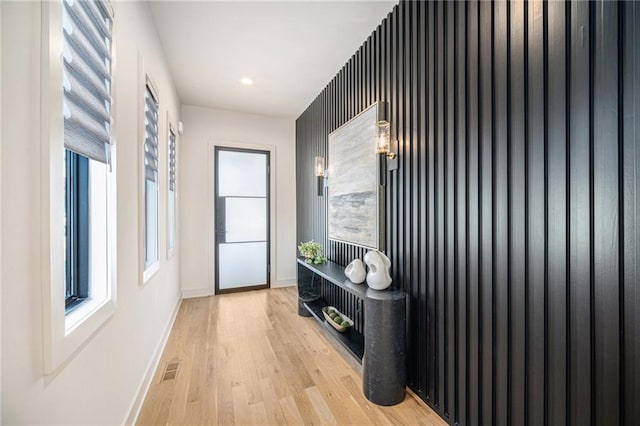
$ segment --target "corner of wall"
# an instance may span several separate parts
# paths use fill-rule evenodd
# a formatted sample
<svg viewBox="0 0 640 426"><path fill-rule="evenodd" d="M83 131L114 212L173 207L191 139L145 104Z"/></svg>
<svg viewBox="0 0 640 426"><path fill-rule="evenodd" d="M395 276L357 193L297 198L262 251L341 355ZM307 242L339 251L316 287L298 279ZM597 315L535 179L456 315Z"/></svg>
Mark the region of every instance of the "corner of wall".
<svg viewBox="0 0 640 426"><path fill-rule="evenodd" d="M2 154L1 156L2 148L2 101L1 103L2 95L2 72L1 68L2 60L2 33L0 29L0 213L2 210L2 170L1 166L2 162ZM0 377L2 377L2 329L0 326ZM0 240L0 281L2 274L2 244ZM2 317L2 292L0 286L0 321ZM2 401L0 401L0 424L2 424L3 417L2 416ZM3 26L1 24L2 20L2 4L0 1L0 28ZM0 379L0 395L2 395L2 382ZM2 222L1 213L0 214L0 230L2 227Z"/></svg>
<svg viewBox="0 0 640 426"><path fill-rule="evenodd" d="M292 278L288 279L284 279L276 281L271 284L271 288L282 288L295 286L297 283L297 279L295 278Z"/></svg>
<svg viewBox="0 0 640 426"><path fill-rule="evenodd" d="M214 293L211 288L206 287L208 288L188 289L183 289L182 292L182 298L185 299L202 297L206 297L214 295Z"/></svg>

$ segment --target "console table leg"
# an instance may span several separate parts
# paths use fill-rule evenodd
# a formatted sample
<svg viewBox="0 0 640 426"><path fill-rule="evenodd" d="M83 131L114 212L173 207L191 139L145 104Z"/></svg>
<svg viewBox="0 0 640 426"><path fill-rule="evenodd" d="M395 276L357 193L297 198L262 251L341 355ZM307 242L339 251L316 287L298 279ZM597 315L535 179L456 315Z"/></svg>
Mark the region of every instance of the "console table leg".
<svg viewBox="0 0 640 426"><path fill-rule="evenodd" d="M304 306L304 302L299 297L298 299L298 315L304 317L311 317L312 315Z"/></svg>
<svg viewBox="0 0 640 426"><path fill-rule="evenodd" d="M305 266L298 264L297 284L298 302L298 316L311 317L312 315L304 306L304 301L310 301L319 299L321 294L321 280L316 278L314 273Z"/></svg>
<svg viewBox="0 0 640 426"><path fill-rule="evenodd" d="M366 398L376 404L386 406L398 404L405 399L406 373L406 332L405 328L406 310L406 295L389 298L387 293L379 298L367 296L365 300L365 322L364 327L365 349L363 361L363 392Z"/></svg>

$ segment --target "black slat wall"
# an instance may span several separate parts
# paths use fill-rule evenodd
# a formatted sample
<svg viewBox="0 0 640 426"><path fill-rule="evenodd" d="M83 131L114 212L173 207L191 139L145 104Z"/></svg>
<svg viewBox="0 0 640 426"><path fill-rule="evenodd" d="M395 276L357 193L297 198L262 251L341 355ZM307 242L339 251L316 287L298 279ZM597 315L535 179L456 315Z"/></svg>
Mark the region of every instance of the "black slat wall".
<svg viewBox="0 0 640 426"><path fill-rule="evenodd" d="M394 284L409 292L409 386L452 425L631 425L640 423L640 145L640 3L600 1L592 2L400 2L296 122L298 242L314 239L323 243L330 259L344 265L365 253L361 248L326 240L326 198L317 196L312 164L316 155L326 157L327 135L376 100L389 101L393 136L399 140L399 170L388 173L386 183L386 251L392 261Z"/></svg>

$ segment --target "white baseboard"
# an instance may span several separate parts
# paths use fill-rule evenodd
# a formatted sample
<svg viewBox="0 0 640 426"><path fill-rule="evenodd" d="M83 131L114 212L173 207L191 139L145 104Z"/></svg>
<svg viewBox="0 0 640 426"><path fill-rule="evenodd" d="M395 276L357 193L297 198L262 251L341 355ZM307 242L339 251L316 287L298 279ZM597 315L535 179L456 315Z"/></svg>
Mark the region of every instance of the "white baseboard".
<svg viewBox="0 0 640 426"><path fill-rule="evenodd" d="M153 357L150 361L144 376L138 388L135 400L133 401L128 414L123 424L128 425L135 425L145 398L154 376L174 323L183 299L182 295L179 295L178 300L175 306L172 314L166 326L159 343L157 346Z"/></svg>
<svg viewBox="0 0 640 426"><path fill-rule="evenodd" d="M279 280L275 282L271 283L271 288L280 288L294 286L298 283L296 278L290 278L292 279Z"/></svg>
<svg viewBox="0 0 640 426"><path fill-rule="evenodd" d="M202 288L200 289L186 289L188 290L183 289L182 292L182 296L184 299L201 297L205 297L214 295L213 289L209 288Z"/></svg>
<svg viewBox="0 0 640 426"><path fill-rule="evenodd" d="M199 289L190 289L182 291L182 297L185 299L191 298L206 297L214 295L214 292L209 288L203 288ZM275 281L271 283L271 288L281 288L293 286L297 285L297 279L295 278L288 279Z"/></svg>

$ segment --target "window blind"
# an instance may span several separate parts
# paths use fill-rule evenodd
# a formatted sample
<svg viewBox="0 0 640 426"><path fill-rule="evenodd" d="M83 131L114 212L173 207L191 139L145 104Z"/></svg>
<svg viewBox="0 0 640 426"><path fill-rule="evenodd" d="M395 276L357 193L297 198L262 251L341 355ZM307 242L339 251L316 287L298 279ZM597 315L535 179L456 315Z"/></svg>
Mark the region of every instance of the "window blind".
<svg viewBox="0 0 640 426"><path fill-rule="evenodd" d="M170 129L169 138L169 191L175 191L176 173L176 136L173 130L174 129Z"/></svg>
<svg viewBox="0 0 640 426"><path fill-rule="evenodd" d="M108 164L110 160L111 96L111 65L113 12L108 2L104 0L63 0L63 84L64 144L67 149L92 159Z"/></svg>
<svg viewBox="0 0 640 426"><path fill-rule="evenodd" d="M158 168L158 102L153 90L149 82L147 82L145 93L145 123L144 156L145 178L153 182L157 182Z"/></svg>

